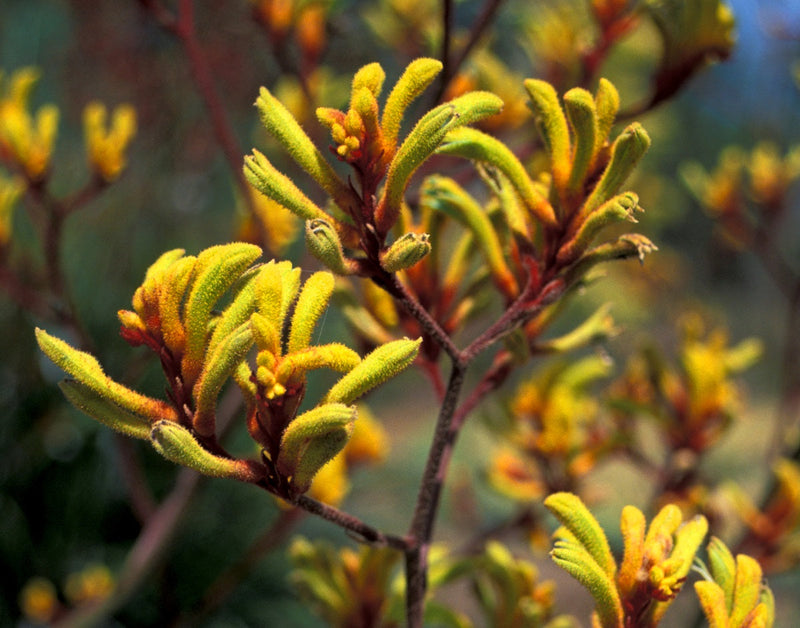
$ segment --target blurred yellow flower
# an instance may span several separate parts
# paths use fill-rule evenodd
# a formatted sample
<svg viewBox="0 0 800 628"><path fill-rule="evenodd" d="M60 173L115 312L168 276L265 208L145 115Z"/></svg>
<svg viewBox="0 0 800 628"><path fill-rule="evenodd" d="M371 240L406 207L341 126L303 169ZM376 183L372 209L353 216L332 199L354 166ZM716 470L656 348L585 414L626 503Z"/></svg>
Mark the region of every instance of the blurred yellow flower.
<svg viewBox="0 0 800 628"><path fill-rule="evenodd" d="M75 604L79 604L104 599L110 595L114 587L114 579L110 570L105 565L93 564L78 572L69 575L64 586L64 591L66 598Z"/></svg>
<svg viewBox="0 0 800 628"><path fill-rule="evenodd" d="M29 110L29 99L31 91L40 75L35 68L25 67L13 73L5 87L0 83L0 155L18 165L30 179L36 181L43 178L49 166L58 129L59 111L54 105L44 105L37 111L35 117Z"/></svg>
<svg viewBox="0 0 800 628"><path fill-rule="evenodd" d="M386 458L389 450L389 440L385 429L375 418L369 409L361 403L358 407L358 418L355 423L353 431L349 440L343 451L348 468L363 464L378 464Z"/></svg>
<svg viewBox="0 0 800 628"><path fill-rule="evenodd" d="M28 581L20 593L19 602L22 613L28 619L34 622L42 624L48 623L54 616L59 606L55 587L50 581L44 578L38 577Z"/></svg>
<svg viewBox="0 0 800 628"><path fill-rule="evenodd" d="M91 102L85 107L83 115L85 140L88 159L90 165L104 181L109 182L117 178L126 165L125 153L136 132L136 113L132 106L125 104L118 106L113 111L110 124L107 123L107 110L104 104L97 102Z"/></svg>
<svg viewBox="0 0 800 628"><path fill-rule="evenodd" d="M342 501L348 492L350 487L347 470L347 466L344 451L321 468L315 476L307 495L331 506L338 506Z"/></svg>
<svg viewBox="0 0 800 628"><path fill-rule="evenodd" d="M300 225L300 221L292 212L282 205L251 188L250 193L252 201L252 205L256 220L260 223L264 242L273 254L280 255L284 253L286 249L296 238Z"/></svg>
<svg viewBox="0 0 800 628"><path fill-rule="evenodd" d="M10 241L12 230L12 219L14 207L25 188L23 181L18 177L7 177L0 173L0 247L4 246Z"/></svg>

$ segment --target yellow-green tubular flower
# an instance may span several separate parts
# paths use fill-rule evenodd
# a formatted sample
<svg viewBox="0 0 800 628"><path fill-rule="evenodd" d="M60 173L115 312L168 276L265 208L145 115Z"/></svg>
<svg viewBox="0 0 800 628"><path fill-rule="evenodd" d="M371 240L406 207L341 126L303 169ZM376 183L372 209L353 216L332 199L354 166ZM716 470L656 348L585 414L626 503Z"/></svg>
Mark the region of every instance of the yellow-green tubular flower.
<svg viewBox="0 0 800 628"><path fill-rule="evenodd" d="M576 579L589 591L596 602L596 610L601 628L618 628L623 625L623 614L621 602L613 581L582 546L558 540L551 552L552 560Z"/></svg>
<svg viewBox="0 0 800 628"><path fill-rule="evenodd" d="M653 624L659 623L674 597L680 590L690 570L698 549L703 541L708 531L708 522L701 514L683 523L674 534L674 544L668 558L659 566L650 568L650 583L656 590L655 596L662 595L667 599L661 599L651 608L650 613ZM655 524L655 518L651 525Z"/></svg>
<svg viewBox="0 0 800 628"><path fill-rule="evenodd" d="M583 503L575 494L560 492L551 495L545 500L544 504L573 536L578 543L589 553L597 564L608 577L613 578L616 572L616 564L605 534L596 519Z"/></svg>
<svg viewBox="0 0 800 628"><path fill-rule="evenodd" d="M561 263L569 263L577 259L589 246L602 229L613 222L623 220L636 223L633 213L639 208L637 195L632 192L626 192L611 199L600 206L578 223L577 232L566 242L561 246L556 259Z"/></svg>
<svg viewBox="0 0 800 628"><path fill-rule="evenodd" d="M390 164L382 198L376 212L376 222L380 232L388 232L396 221L399 213L404 193L412 174L433 152L440 143L456 116L454 108L443 105L427 113L412 130L399 148Z"/></svg>
<svg viewBox="0 0 800 628"><path fill-rule="evenodd" d="M603 147L612 129L619 107L620 101L618 92L616 88L611 82L604 78L600 78L595 96L595 102L598 124L596 139L595 154L597 155Z"/></svg>
<svg viewBox="0 0 800 628"><path fill-rule="evenodd" d="M619 333L610 314L611 304L605 303L577 327L568 333L548 341L536 344L537 351L550 351L558 353L568 353L591 344L603 341L614 336ZM604 361L606 371L610 370L610 361Z"/></svg>
<svg viewBox="0 0 800 628"><path fill-rule="evenodd" d="M471 233L485 258L496 284L505 296L513 298L518 294L519 288L515 277L506 261L503 249L497 233L483 208L460 186L450 178L434 175L427 178L423 186L423 202L436 210L444 212L465 226Z"/></svg>
<svg viewBox="0 0 800 628"><path fill-rule="evenodd" d="M255 245L244 243L232 243L208 248L199 254L196 261L194 279L184 307L184 321L187 333L186 350L182 362L182 372L187 385L193 385L202 368L212 310L219 299L229 289L245 270L251 264L261 255L261 249Z"/></svg>
<svg viewBox="0 0 800 628"><path fill-rule="evenodd" d="M263 266L256 279L256 297L258 313L266 318L273 327L280 332L284 320L291 304L296 296L300 283L300 268L293 268L290 261L276 262L272 260Z"/></svg>
<svg viewBox="0 0 800 628"><path fill-rule="evenodd" d="M644 558L646 525L645 515L638 508L631 506L625 506L622 511L620 519L620 527L624 542L624 550L623 559L620 565L617 580L620 595L625 599L630 598L634 593Z"/></svg>
<svg viewBox="0 0 800 628"><path fill-rule="evenodd" d="M568 285L584 276L591 268L600 263L616 259L624 259L637 256L642 263L645 255L659 249L648 238L639 234L626 234L619 237L616 241L602 244L589 250L570 268L566 275L565 280Z"/></svg>
<svg viewBox="0 0 800 628"><path fill-rule="evenodd" d="M422 339L412 340L405 338L379 346L364 358L355 368L345 375L329 390L324 399L324 403L338 403L349 404L370 390L392 378L411 364L417 356Z"/></svg>
<svg viewBox="0 0 800 628"><path fill-rule="evenodd" d="M182 317L182 306L186 291L193 277L196 260L196 256L188 256L175 260L166 270L158 288L158 305L161 336L166 346L172 351L174 356L182 356L185 350L186 342L186 331Z"/></svg>
<svg viewBox="0 0 800 628"><path fill-rule="evenodd" d="M351 434L356 416L356 407L338 403L326 403L306 412L290 422L283 434L276 466L283 476L290 479L293 489L300 493L307 491L316 473L344 447Z"/></svg>
<svg viewBox="0 0 800 628"><path fill-rule="evenodd" d="M403 195L411 177L418 167L431 156L450 130L471 124L502 110L503 103L499 97L488 92L472 92L436 107L427 113L410 132L390 163L383 194L376 211L376 223L379 233L387 233L397 219L400 209Z"/></svg>
<svg viewBox="0 0 800 628"><path fill-rule="evenodd" d="M120 105L114 109L110 125L107 125L107 110L104 104L97 102L91 102L84 109L84 134L89 164L106 182L111 182L119 176L126 164L125 153L129 144L136 132L136 114L134 108L130 105Z"/></svg>
<svg viewBox="0 0 800 628"><path fill-rule="evenodd" d="M106 399L122 409L152 421L164 419L176 422L177 416L175 409L167 403L140 394L114 381L105 374L100 364L91 354L75 349L63 341L50 335L37 327L35 334L37 341L42 351L60 368L73 377L79 383L102 399Z"/></svg>
<svg viewBox="0 0 800 628"><path fill-rule="evenodd" d="M642 5L643 12L651 16L662 40L663 52L658 73L655 78L656 92L652 97L655 102L671 95L695 72L711 61L728 58L735 42L735 17L729 6L722 0L646 0Z"/></svg>
<svg viewBox="0 0 800 628"><path fill-rule="evenodd" d="M254 339L259 351L267 351L275 356L280 355L281 351L281 343L280 330L276 328L272 321L268 317L257 312L252 315L250 320Z"/></svg>
<svg viewBox="0 0 800 628"><path fill-rule="evenodd" d="M0 248L4 247L10 241L12 233L12 219L15 205L25 190L26 186L22 178L17 176L11 177L7 177L0 173Z"/></svg>
<svg viewBox="0 0 800 628"><path fill-rule="evenodd" d="M243 172L248 182L263 195L279 203L300 217L306 220L322 217L327 215L293 183L291 179L277 170L262 153L253 148L253 154L245 156Z"/></svg>
<svg viewBox="0 0 800 628"><path fill-rule="evenodd" d="M527 208L546 225L555 225L556 217L553 208L545 196L539 191L519 160L504 143L480 131L469 128L459 128L448 133L442 145L437 149L437 153L454 155L480 163L491 164L506 176Z"/></svg>
<svg viewBox="0 0 800 628"><path fill-rule="evenodd" d="M422 94L442 69L442 63L438 60L427 58L422 58L411 61L390 93L384 107L381 122L385 152L390 159L393 155L396 148L398 136L405 111L412 102Z"/></svg>
<svg viewBox="0 0 800 628"><path fill-rule="evenodd" d="M385 80L385 73L380 64L376 62L361 67L356 73L353 78L351 86L351 95L355 98L355 93L361 89L365 89L375 97L379 97Z"/></svg>
<svg viewBox="0 0 800 628"><path fill-rule="evenodd" d="M526 79L523 84L531 99L531 105L535 115L537 123L551 161L551 168L554 183L558 189L564 189L569 178L571 161L570 156L571 151L568 124L554 87L546 81L535 79Z"/></svg>
<svg viewBox="0 0 800 628"><path fill-rule="evenodd" d="M584 218L598 207L613 197L618 191L649 147L651 142L649 136L641 125L637 123L632 123L617 137L612 146L610 161L593 191L580 210L580 215Z"/></svg>
<svg viewBox="0 0 800 628"><path fill-rule="evenodd" d="M216 402L224 384L231 376L245 358L253 343L253 334L250 322L247 321L231 332L224 338L218 341L216 345L206 356L202 371L199 376L193 390L196 406L196 410L193 419L193 426L196 432L204 436L212 436L215 431L215 416Z"/></svg>
<svg viewBox="0 0 800 628"><path fill-rule="evenodd" d="M148 267L142 284L134 293L132 300L132 305L135 311L141 318L143 322L147 322L148 312L144 311L147 304L153 302L158 302L160 285L172 264L182 257L185 252L183 249L174 249L164 253L152 264Z"/></svg>
<svg viewBox="0 0 800 628"><path fill-rule="evenodd" d="M388 272L392 273L409 268L417 263L427 255L431 250L431 245L429 239L429 234L407 233L396 240L381 256L381 266Z"/></svg>
<svg viewBox="0 0 800 628"><path fill-rule="evenodd" d="M321 271L313 274L304 284L298 298L292 318L287 350L289 354L305 349L309 346L312 334L320 317L326 309L333 291L335 281L333 275L328 272Z"/></svg>
<svg viewBox="0 0 800 628"><path fill-rule="evenodd" d="M276 368L275 374L279 382L286 382L303 375L308 371L322 368L326 368L346 374L361 362L361 357L353 350L340 343L332 343L327 345L314 346L289 354L282 358Z"/></svg>
<svg viewBox="0 0 800 628"><path fill-rule="evenodd" d="M568 91L564 96L564 105L567 117L574 134L574 143L569 180L567 184L567 190L571 195L581 191L587 173L595 158L595 150L598 144L599 124L595 102L593 96L587 90L580 88L575 88Z"/></svg>
<svg viewBox="0 0 800 628"><path fill-rule="evenodd" d="M175 422L167 421L159 421L153 425L150 437L152 443L156 451L171 461L204 474L216 477L235 479L246 482L256 482L263 478L263 471L258 464L251 461L235 460L215 455L203 448L188 430Z"/></svg>
<svg viewBox="0 0 800 628"><path fill-rule="evenodd" d="M774 597L768 586L764 583L762 570L757 561L746 555L737 555L735 559L725 544L716 537L712 537L707 547L709 563L708 568L701 561L695 569L704 576L705 580L695 583L694 587L702 608L711 628L772 628L775 618Z"/></svg>
<svg viewBox="0 0 800 628"><path fill-rule="evenodd" d="M262 122L269 133L277 139L301 168L311 175L314 180L329 194L340 207L346 207L352 204L352 192L348 187L337 175L288 109L266 89L262 86L256 105L260 113Z"/></svg>

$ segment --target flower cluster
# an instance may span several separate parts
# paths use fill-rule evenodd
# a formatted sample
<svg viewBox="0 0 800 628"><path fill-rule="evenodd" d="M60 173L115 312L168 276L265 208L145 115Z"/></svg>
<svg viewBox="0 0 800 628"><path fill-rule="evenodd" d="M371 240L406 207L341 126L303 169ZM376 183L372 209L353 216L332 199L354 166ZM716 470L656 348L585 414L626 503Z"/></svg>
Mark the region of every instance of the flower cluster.
<svg viewBox="0 0 800 628"><path fill-rule="evenodd" d="M172 461L210 475L229 477L256 484L289 501L310 489L314 475L348 443L356 416L355 400L408 366L416 356L420 341L398 340L382 345L364 358L342 344L311 345L312 333L332 294L334 279L329 272L314 273L301 287L300 269L287 262L251 266L262 252L255 244L236 243L209 248L195 256L185 256L183 249L166 252L148 270L143 284L133 296L133 310L121 310L122 335L131 345L146 345L158 355L168 384L168 400L158 400L136 392L108 378L95 358L38 329L37 338L44 353L74 378L62 381L62 389L73 404L91 416L128 435L151 441L156 450ZM238 458L228 453L218 440L217 407L219 394L230 379L238 384L247 404L246 425L262 452L260 461ZM308 370L327 368L344 374L312 409L299 414L300 404L304 397ZM219 315L213 308L229 292L231 300ZM251 363L247 356L255 346L255 359Z"/></svg>

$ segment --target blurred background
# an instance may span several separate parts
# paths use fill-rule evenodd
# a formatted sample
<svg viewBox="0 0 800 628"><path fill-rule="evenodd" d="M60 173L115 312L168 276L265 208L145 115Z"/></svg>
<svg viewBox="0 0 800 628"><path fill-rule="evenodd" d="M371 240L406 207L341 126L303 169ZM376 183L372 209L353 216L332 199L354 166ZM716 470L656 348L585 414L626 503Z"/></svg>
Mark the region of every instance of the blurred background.
<svg viewBox="0 0 800 628"><path fill-rule="evenodd" d="M60 122L48 190L64 199L90 181L82 137L82 109L91 101L135 106L138 127L124 175L65 221L61 254L65 280L94 351L109 374L155 396L163 390L158 367L119 338L116 310L126 308L147 267L161 252L178 247L192 252L253 233L229 162L222 153L183 46L143 0L1 0L0 5L0 69L4 80L21 67L34 66L42 73L31 99L33 109L47 102L59 106ZM732 240L694 194L685 176L687 163L712 172L724 148L736 144L746 151L767 140L783 155L800 142L800 5L792 0L729 0L736 19L736 44L729 59L700 71L676 97L638 118L654 140L633 184L645 209L637 228L660 246L645 262L619 264L576 305L575 318L610 300L620 333L604 348L621 367L645 335L674 355L676 321L689 310L728 330L732 343L753 335L764 341L764 357L743 378L747 399L737 423L711 461L715 478L746 476L753 491L761 491L768 472L747 473L767 456L784 390L790 308L780 287L752 248ZM62 596L70 577L98 564L117 575L142 527L130 498L139 468L156 502L172 493L178 471L148 447L120 439L67 404L56 384L64 375L38 351L33 334L35 325L75 342L73 330L24 306L0 289L0 563L0 625L27 625L18 605L21 588L33 578L49 579ZM106 626L176 625L190 617L205 626L319 626L287 582L287 560L282 550L266 553L248 577L209 612L198 614L218 576L283 515L272 499L250 486L210 479L192 487L181 522L160 561ZM196 34L241 156L256 146L270 150L252 103L263 84L303 111L303 82L289 73L315 43L287 43L254 18L256 2L195 3ZM327 1L315 73L306 76L318 105L346 106L350 76L363 64L380 60L391 84L412 57L438 54L437 3L421 0L403 12L403 2ZM412 372L380 391L370 403L389 433L391 450L383 466L357 471L344 507L377 526L402 534L413 505L437 404L421 372ZM501 5L494 30L478 50L491 50L513 76L556 78L570 88L570 63L543 31L555 32L564 15L579 15L582 0L508 3ZM478 420L468 426L454 465L440 536L459 545L513 515L513 506L486 486L486 430ZM620 88L623 112L645 99L660 50L654 28L647 24L619 42L600 70ZM44 253L23 201L14 212L12 238L0 262L34 281ZM795 273L800 273L798 186L789 185L777 235L770 243ZM594 480L612 524L622 504L637 500L637 482L612 466ZM771 579L784 618L800 611L785 593L798 590L800 579L791 573ZM292 530L345 543L341 530L308 518ZM273 252L315 271L319 263L306 257L301 239ZM347 338L347 329L333 307L322 328L322 339ZM470 27L482 5L456 1L456 26ZM304 125L323 147L327 140L310 115ZM529 118L507 137L536 135ZM492 414L489 403L478 414Z"/></svg>

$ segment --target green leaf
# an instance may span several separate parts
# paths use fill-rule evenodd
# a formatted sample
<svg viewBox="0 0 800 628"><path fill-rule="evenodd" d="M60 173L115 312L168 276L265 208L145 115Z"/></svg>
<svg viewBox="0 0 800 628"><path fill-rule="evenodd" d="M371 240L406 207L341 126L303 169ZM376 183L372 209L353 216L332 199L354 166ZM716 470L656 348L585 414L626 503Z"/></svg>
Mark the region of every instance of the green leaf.
<svg viewBox="0 0 800 628"><path fill-rule="evenodd" d="M417 356L422 339L412 340L405 338L379 346L364 358L355 368L345 375L329 390L324 399L327 404L336 402L346 404L351 403L370 390L392 378L410 365Z"/></svg>

